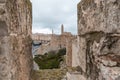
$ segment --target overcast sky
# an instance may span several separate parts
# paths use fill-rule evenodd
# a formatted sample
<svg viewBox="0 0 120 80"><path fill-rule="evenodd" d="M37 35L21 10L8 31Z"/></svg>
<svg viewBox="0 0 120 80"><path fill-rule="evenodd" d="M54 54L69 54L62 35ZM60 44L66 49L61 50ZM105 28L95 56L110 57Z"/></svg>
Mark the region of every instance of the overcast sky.
<svg viewBox="0 0 120 80"><path fill-rule="evenodd" d="M33 23L32 32L35 33L51 33L53 28L55 34L56 33L60 33L60 28L61 24L64 24L64 28L66 28L64 30L68 32L73 32L71 33L76 34L77 32L77 4L81 1L79 0L31 0L33 9Z"/></svg>

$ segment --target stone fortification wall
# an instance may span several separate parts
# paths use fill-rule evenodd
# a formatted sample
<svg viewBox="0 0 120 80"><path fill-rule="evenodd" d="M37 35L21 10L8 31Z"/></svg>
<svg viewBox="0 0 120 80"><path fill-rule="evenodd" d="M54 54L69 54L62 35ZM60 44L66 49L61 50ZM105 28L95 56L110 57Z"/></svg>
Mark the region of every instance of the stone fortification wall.
<svg viewBox="0 0 120 80"><path fill-rule="evenodd" d="M47 34L35 33L37 34L32 34L32 40L37 41L41 41L42 40L46 41L50 41L52 37L52 34Z"/></svg>

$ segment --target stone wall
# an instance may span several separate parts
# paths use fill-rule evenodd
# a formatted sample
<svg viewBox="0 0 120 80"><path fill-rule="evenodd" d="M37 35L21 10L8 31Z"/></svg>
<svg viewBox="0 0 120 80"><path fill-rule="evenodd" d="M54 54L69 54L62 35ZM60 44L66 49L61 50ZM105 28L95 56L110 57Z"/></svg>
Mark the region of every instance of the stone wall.
<svg viewBox="0 0 120 80"><path fill-rule="evenodd" d="M80 60L80 66L82 70L82 73L85 73L86 79L89 80L120 80L120 41L120 0L81 0L81 1L78 5L78 26L79 44L79 54L81 55Z"/></svg>
<svg viewBox="0 0 120 80"><path fill-rule="evenodd" d="M56 35L54 33L51 37L50 43L49 41L47 44L44 44L40 45L40 46L37 51L37 54L39 54L43 55L48 52L51 51L56 51L60 49L60 35Z"/></svg>
<svg viewBox="0 0 120 80"><path fill-rule="evenodd" d="M46 53L52 50L53 50L50 45L50 43L46 44L42 44L38 49L36 52L36 54L44 55Z"/></svg>
<svg viewBox="0 0 120 80"><path fill-rule="evenodd" d="M54 34L51 39L50 44L51 51L52 50L57 50L61 48L62 48L62 46L63 42L61 45L61 36L59 35Z"/></svg>
<svg viewBox="0 0 120 80"><path fill-rule="evenodd" d="M73 53L72 44L73 40L77 37L76 36L68 35L68 37L66 37L66 64L68 67L72 67L72 51Z"/></svg>
<svg viewBox="0 0 120 80"><path fill-rule="evenodd" d="M67 46L67 44L68 40L72 39L73 35L71 33L67 32L64 32L60 35L53 35L51 41L50 45L52 46L50 47L54 47L52 48L57 50L61 48L66 48Z"/></svg>
<svg viewBox="0 0 120 80"><path fill-rule="evenodd" d="M72 60L71 58L72 62L72 67L76 67L80 65L79 58L79 57L82 55L78 54L79 49L78 44L78 40L76 39L75 38L72 42Z"/></svg>
<svg viewBox="0 0 120 80"><path fill-rule="evenodd" d="M41 41L42 40L46 41L50 41L52 37L52 34L48 34L36 33L37 34L32 34L32 40L37 41Z"/></svg>
<svg viewBox="0 0 120 80"><path fill-rule="evenodd" d="M61 49L61 48L66 48L67 49L67 53L69 53L69 52L72 53L72 51L70 51L72 49L72 41L76 36L75 36L68 32L63 32L63 34L59 35L54 34L51 36L51 39L50 42L48 44L43 44L40 47L37 51L38 54L43 54L50 51L58 51L59 49ZM72 54L70 56L72 56ZM68 57L70 57L68 56ZM72 62L71 63L72 64ZM71 45L71 46L70 45ZM69 55L69 54L68 55ZM71 60L71 59L70 59Z"/></svg>
<svg viewBox="0 0 120 80"><path fill-rule="evenodd" d="M31 4L29 0L0 0L0 80L31 80L32 63L32 59L31 46L32 48L31 41L31 31L32 25L31 27L32 21L31 14L32 16Z"/></svg>

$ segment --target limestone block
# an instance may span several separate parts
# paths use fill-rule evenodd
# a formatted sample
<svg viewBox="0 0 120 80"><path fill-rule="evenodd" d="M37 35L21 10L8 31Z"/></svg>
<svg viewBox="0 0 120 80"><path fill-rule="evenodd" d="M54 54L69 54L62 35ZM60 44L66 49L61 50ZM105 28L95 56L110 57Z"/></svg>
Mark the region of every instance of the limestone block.
<svg viewBox="0 0 120 80"><path fill-rule="evenodd" d="M112 33L117 32L115 33L120 33L120 13L119 15L120 11L119 6L120 5L119 0L82 0L78 5L78 29L79 33L78 33L79 35L95 31L102 31L106 33Z"/></svg>
<svg viewBox="0 0 120 80"><path fill-rule="evenodd" d="M32 55L31 46L32 48L31 41L31 35L32 29L31 31L32 25L32 14L30 8L31 10L31 2L30 4L29 0L0 0L0 80L31 80L32 64Z"/></svg>
<svg viewBox="0 0 120 80"><path fill-rule="evenodd" d="M67 72L67 80L87 80L84 76L78 73L73 73L75 72L71 73Z"/></svg>
<svg viewBox="0 0 120 80"><path fill-rule="evenodd" d="M78 5L78 26L79 44L79 54L82 56L78 59L80 59L80 63L85 63L85 65L83 65L80 66L85 72L85 74L87 78L87 80L119 80L120 70L119 72L120 67L119 63L120 59L120 37L120 1L118 0L82 0ZM83 69L84 67L85 66L86 66L86 69ZM83 56L83 60L82 58Z"/></svg>

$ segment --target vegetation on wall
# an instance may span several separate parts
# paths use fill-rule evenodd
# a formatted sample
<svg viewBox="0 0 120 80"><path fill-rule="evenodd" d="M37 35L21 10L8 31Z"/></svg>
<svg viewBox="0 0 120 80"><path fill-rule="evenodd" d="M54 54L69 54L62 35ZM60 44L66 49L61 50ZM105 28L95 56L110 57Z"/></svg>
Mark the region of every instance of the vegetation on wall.
<svg viewBox="0 0 120 80"><path fill-rule="evenodd" d="M38 65L39 67L39 69L49 69L60 68L60 62L64 60L64 55L66 54L66 50L64 47L62 50L61 48L58 52L52 51L49 52L44 54L45 55L35 55L34 60Z"/></svg>

